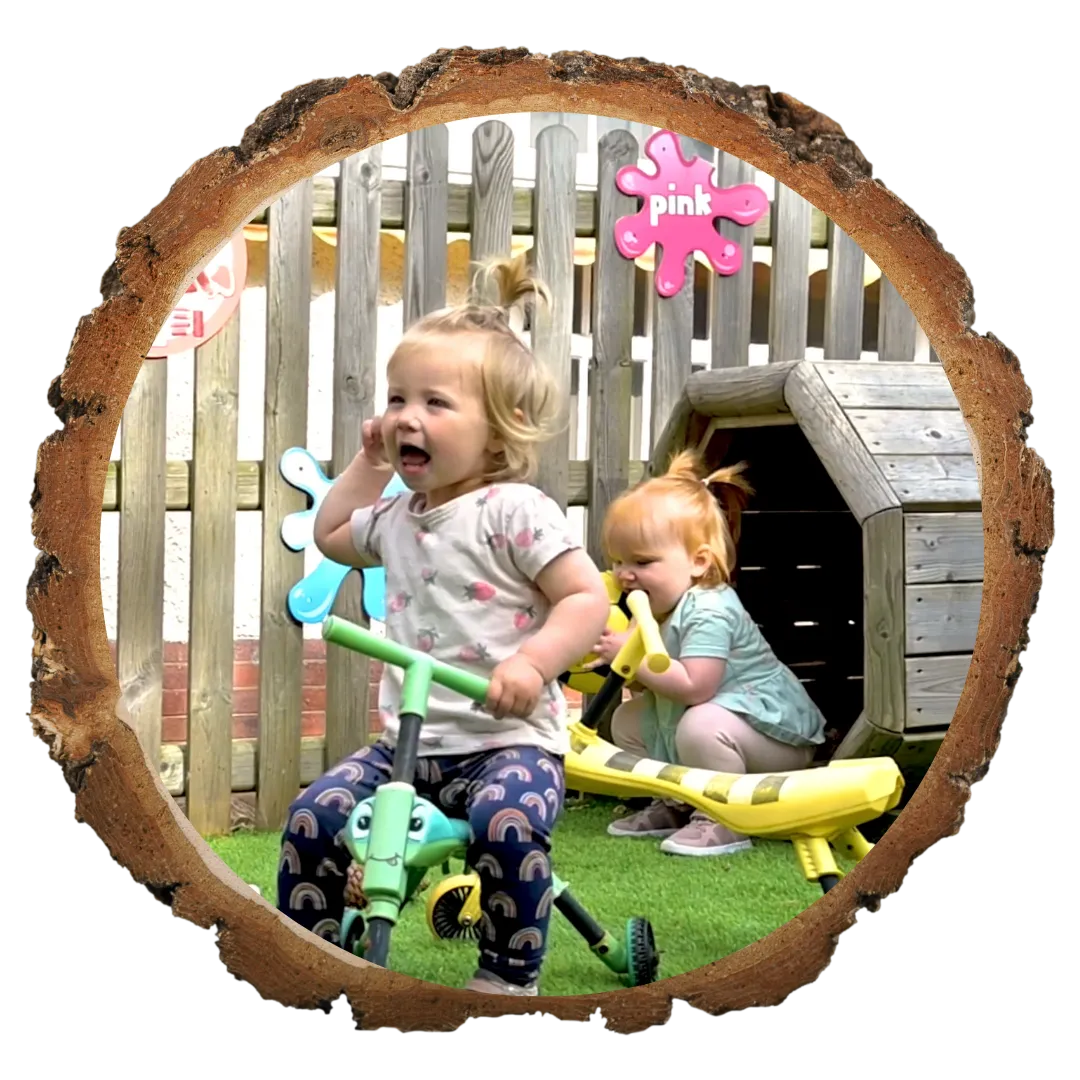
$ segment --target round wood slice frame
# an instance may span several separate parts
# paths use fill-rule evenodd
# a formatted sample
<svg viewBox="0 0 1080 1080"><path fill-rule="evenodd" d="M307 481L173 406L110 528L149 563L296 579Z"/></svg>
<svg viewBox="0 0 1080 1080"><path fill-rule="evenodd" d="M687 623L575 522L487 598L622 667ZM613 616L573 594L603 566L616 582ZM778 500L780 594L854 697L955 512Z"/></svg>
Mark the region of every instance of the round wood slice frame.
<svg viewBox="0 0 1080 1080"><path fill-rule="evenodd" d="M102 304L79 321L64 369L47 396L64 426L41 444L31 505L39 556L27 589L34 625L31 721L75 794L77 820L90 824L119 862L177 915L216 931L226 969L284 1005L326 1009L344 992L360 1027L449 1031L471 1016L542 1011L584 1021L599 1007L612 1029L626 1033L667 1021L675 996L711 1013L777 1003L820 973L860 907L873 910L899 886L911 861L936 841L959 830L971 786L987 772L1019 667L1052 533L1053 496L1048 469L1025 441L1032 399L1016 358L996 337L974 334L973 290L964 272L922 219L871 175L871 166L834 121L786 94L732 84L685 68L578 52L538 55L524 49L440 50L401 74L319 80L290 91L255 119L237 146L217 150L192 165L158 206L118 236L116 259L101 279ZM525 999L452 990L370 966L293 924L230 872L182 816L125 721L102 613L98 532L107 465L121 414L143 359L187 277L255 213L294 183L372 144L433 124L511 111L569 111L610 115L671 129L726 150L767 172L827 214L859 244L906 300L940 358L972 433L981 475L985 545L984 598L971 668L947 737L908 806L867 858L826 895L770 935L712 964L652 985L593 995Z"/></svg>

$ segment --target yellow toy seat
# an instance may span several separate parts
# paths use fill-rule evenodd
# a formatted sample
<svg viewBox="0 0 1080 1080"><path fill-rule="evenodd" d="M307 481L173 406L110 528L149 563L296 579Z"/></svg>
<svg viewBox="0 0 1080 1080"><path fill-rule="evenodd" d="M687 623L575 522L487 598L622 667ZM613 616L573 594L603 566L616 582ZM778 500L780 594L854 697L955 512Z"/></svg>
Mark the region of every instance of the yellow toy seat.
<svg viewBox="0 0 1080 1080"><path fill-rule="evenodd" d="M777 839L800 837L832 839L882 815L899 803L904 783L898 767L891 758L854 759L833 762L826 766L780 773L736 775L674 765L640 757L618 749L580 721L570 727L571 751L565 761L567 789L624 797L665 797L688 803L734 831L746 835Z"/></svg>

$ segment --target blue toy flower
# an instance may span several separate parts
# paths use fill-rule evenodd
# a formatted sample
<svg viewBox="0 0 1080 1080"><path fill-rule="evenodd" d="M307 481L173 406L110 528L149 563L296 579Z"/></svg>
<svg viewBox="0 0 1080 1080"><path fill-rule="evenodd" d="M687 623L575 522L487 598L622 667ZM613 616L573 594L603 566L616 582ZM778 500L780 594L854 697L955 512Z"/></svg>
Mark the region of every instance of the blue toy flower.
<svg viewBox="0 0 1080 1080"><path fill-rule="evenodd" d="M312 504L308 509L287 515L282 522L280 532L283 542L293 551L305 551L314 544L314 520L322 503L334 482L327 477L314 457L305 448L293 447L283 453L279 465L281 475L292 486L302 491L311 498ZM341 585L351 568L323 557L316 567L290 590L287 601L289 613L300 623L321 623L331 611ZM385 574L381 567L362 570L362 602L367 618L380 622L385 620ZM382 495L388 496L408 489L395 473Z"/></svg>

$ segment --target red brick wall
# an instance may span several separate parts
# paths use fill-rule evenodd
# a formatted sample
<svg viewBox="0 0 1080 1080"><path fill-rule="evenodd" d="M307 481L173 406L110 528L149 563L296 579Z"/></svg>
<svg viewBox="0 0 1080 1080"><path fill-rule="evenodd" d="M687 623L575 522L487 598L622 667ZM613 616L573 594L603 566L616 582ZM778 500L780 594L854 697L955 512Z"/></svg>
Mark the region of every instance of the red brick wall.
<svg viewBox="0 0 1080 1080"><path fill-rule="evenodd" d="M255 738L258 732L259 676L258 641L242 640L234 642L233 685L233 738ZM166 743L185 742L187 737L188 692L187 643L171 642L164 645L162 741ZM302 706L302 735L307 736L325 735L326 679L325 642L321 639L304 639ZM371 682L369 728L373 733L382 727L377 709L381 664L372 660L369 671ZM567 700L574 706L579 705L579 695L567 689ZM115 664L115 643L110 641L110 650Z"/></svg>

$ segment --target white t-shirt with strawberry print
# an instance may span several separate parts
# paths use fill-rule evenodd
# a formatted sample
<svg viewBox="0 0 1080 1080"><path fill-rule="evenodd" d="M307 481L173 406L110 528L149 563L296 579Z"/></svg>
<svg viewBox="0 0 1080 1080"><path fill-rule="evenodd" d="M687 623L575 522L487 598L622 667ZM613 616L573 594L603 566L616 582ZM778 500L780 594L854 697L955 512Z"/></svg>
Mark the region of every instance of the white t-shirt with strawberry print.
<svg viewBox="0 0 1080 1080"><path fill-rule="evenodd" d="M378 500L374 505L354 511L351 520L352 541L363 563L386 568L386 630L388 639L487 678L498 664L512 655L546 622L551 606L534 583L541 571L559 556L580 546L559 506L536 487L522 483L501 483L478 489L431 510L416 510L424 502L422 494L406 492ZM420 755L457 755L516 745L533 745L563 756L568 750L565 699L557 681L546 686L531 717L494 719L483 707L445 688L433 685L420 742ZM403 674L396 666L386 665L381 678L379 709L388 742L396 743Z"/></svg>

